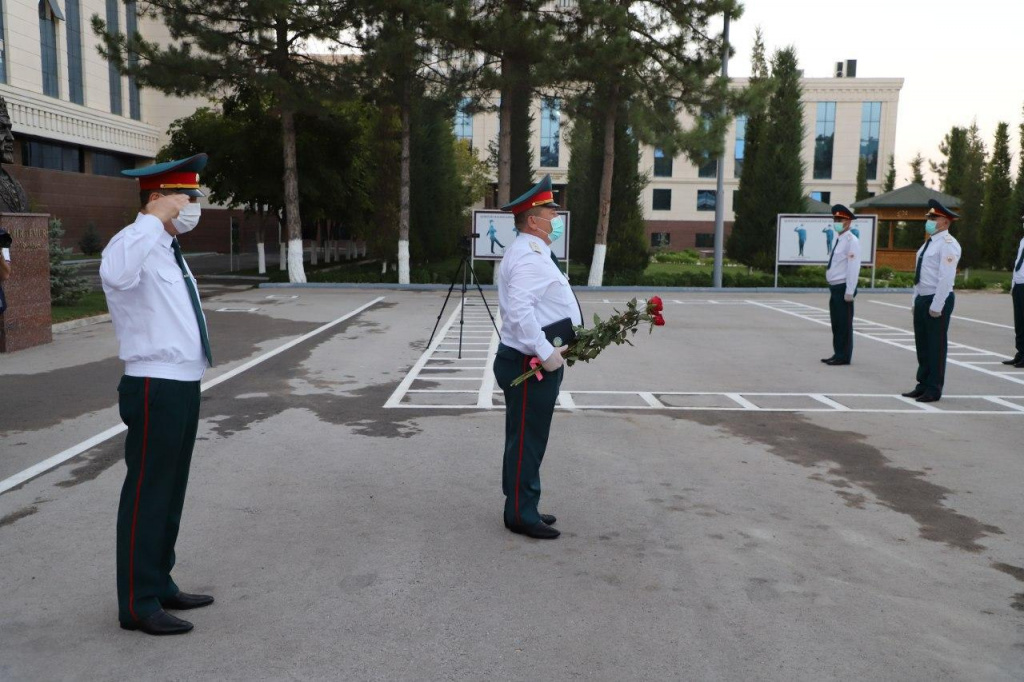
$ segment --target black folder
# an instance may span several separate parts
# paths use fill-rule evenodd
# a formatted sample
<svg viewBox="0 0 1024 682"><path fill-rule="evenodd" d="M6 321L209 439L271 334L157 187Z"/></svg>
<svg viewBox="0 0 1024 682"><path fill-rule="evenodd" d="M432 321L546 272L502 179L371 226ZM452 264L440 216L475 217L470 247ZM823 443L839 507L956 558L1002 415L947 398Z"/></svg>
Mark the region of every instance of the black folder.
<svg viewBox="0 0 1024 682"><path fill-rule="evenodd" d="M576 340L576 336L571 319L567 317L542 327L544 333L546 338L553 346L558 347L570 344Z"/></svg>

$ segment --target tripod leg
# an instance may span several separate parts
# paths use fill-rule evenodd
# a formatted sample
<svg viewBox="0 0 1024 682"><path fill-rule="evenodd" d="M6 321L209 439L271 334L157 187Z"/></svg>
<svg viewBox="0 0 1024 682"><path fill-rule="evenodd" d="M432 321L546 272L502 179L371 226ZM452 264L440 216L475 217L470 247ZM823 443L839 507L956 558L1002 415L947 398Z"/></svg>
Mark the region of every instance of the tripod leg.
<svg viewBox="0 0 1024 682"><path fill-rule="evenodd" d="M467 266L472 273L473 277L475 283L489 317L495 330L495 332L499 334L499 341L500 339L500 332L497 327L495 320L483 291L479 283L479 279L472 267L472 265L467 262Z"/></svg>
<svg viewBox="0 0 1024 682"><path fill-rule="evenodd" d="M428 341L428 349L431 344L440 322L442 316L452 293L458 277L459 269L454 274L443 305L437 319L429 340Z"/></svg>
<svg viewBox="0 0 1024 682"><path fill-rule="evenodd" d="M465 297L467 289L467 278L471 269L467 257L463 256L460 266L463 273L463 279L461 293L460 320L458 359L462 359L463 333L464 328L465 302Z"/></svg>

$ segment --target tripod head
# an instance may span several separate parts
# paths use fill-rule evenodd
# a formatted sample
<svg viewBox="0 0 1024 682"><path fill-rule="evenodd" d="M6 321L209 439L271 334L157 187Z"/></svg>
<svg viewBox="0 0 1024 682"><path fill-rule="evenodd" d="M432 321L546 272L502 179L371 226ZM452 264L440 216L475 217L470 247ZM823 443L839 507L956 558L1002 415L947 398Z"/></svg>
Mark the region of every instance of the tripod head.
<svg viewBox="0 0 1024 682"><path fill-rule="evenodd" d="M472 241L480 237L478 233L471 233L467 235L459 235L459 249L463 252L467 254L472 251Z"/></svg>

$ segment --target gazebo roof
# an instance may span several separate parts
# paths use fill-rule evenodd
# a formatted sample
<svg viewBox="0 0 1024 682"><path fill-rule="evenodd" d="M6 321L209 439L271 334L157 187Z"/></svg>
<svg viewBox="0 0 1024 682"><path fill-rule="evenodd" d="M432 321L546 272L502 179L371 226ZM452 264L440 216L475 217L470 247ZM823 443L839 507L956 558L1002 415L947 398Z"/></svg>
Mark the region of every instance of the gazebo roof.
<svg viewBox="0 0 1024 682"><path fill-rule="evenodd" d="M913 183L887 193L859 201L851 205L852 209L877 208L912 208L927 209L929 199L935 199L948 208L959 208L962 202L959 198L930 189L918 183Z"/></svg>
<svg viewBox="0 0 1024 682"><path fill-rule="evenodd" d="M806 200L806 211L810 214L831 214L831 207L829 204L807 197Z"/></svg>

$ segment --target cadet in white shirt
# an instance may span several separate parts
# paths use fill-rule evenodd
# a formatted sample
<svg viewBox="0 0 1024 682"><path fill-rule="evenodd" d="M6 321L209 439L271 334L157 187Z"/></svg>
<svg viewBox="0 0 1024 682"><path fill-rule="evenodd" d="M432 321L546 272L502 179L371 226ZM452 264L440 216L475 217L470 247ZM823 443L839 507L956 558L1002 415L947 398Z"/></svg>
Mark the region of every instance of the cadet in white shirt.
<svg viewBox="0 0 1024 682"><path fill-rule="evenodd" d="M551 422L563 375L563 352L571 339L548 338L542 328L556 322L579 326L582 322L579 306L566 278L558 268L549 247L564 232L564 223L553 200L550 176L546 176L539 184L501 209L513 212L518 236L504 251L499 274L499 305L501 316L501 340L493 366L495 377L505 396L506 426L502 483L505 498L504 523L512 532L540 539L555 539L561 534L553 526L557 518L539 512L541 489L539 470L545 453ZM517 387L510 383L529 369L532 358L543 360L542 379L531 378Z"/></svg>
<svg viewBox="0 0 1024 682"><path fill-rule="evenodd" d="M854 213L844 205L836 204L831 208L834 220L833 229L838 235L835 247L830 255L826 271L826 277L830 290L829 310L833 337L833 355L821 361L827 365L834 366L849 365L852 359L853 341L854 298L856 295L861 264L861 249L858 237L853 234L850 228L855 217Z"/></svg>
<svg viewBox="0 0 1024 682"><path fill-rule="evenodd" d="M917 384L914 390L904 393L904 397L914 398L919 402L933 402L940 399L943 391L948 345L948 331L955 300L953 286L961 251L960 244L947 230L959 216L931 198L925 226L929 238L918 251L915 275L913 314L915 341L918 361Z"/></svg>
<svg viewBox="0 0 1024 682"><path fill-rule="evenodd" d="M117 524L117 587L121 628L157 635L181 634L191 630L193 624L167 613L165 609L193 609L213 603L212 596L182 593L171 577L178 533L198 424L201 378L213 361L208 335L195 281L183 258L177 236L193 229L201 218L199 174L208 158L202 154L187 159L124 172L139 179L143 209L136 221L116 234L103 251L100 275L126 370L118 388L120 416L128 428L125 449L127 472L120 499Z"/></svg>
<svg viewBox="0 0 1024 682"><path fill-rule="evenodd" d="M1013 309L1015 336L1015 356L1009 360L1003 361L1003 364L1012 365L1019 368L1024 367L1024 237L1019 243L1017 255L1012 266L1012 283L1011 294ZM1024 223L1024 214L1020 220Z"/></svg>

